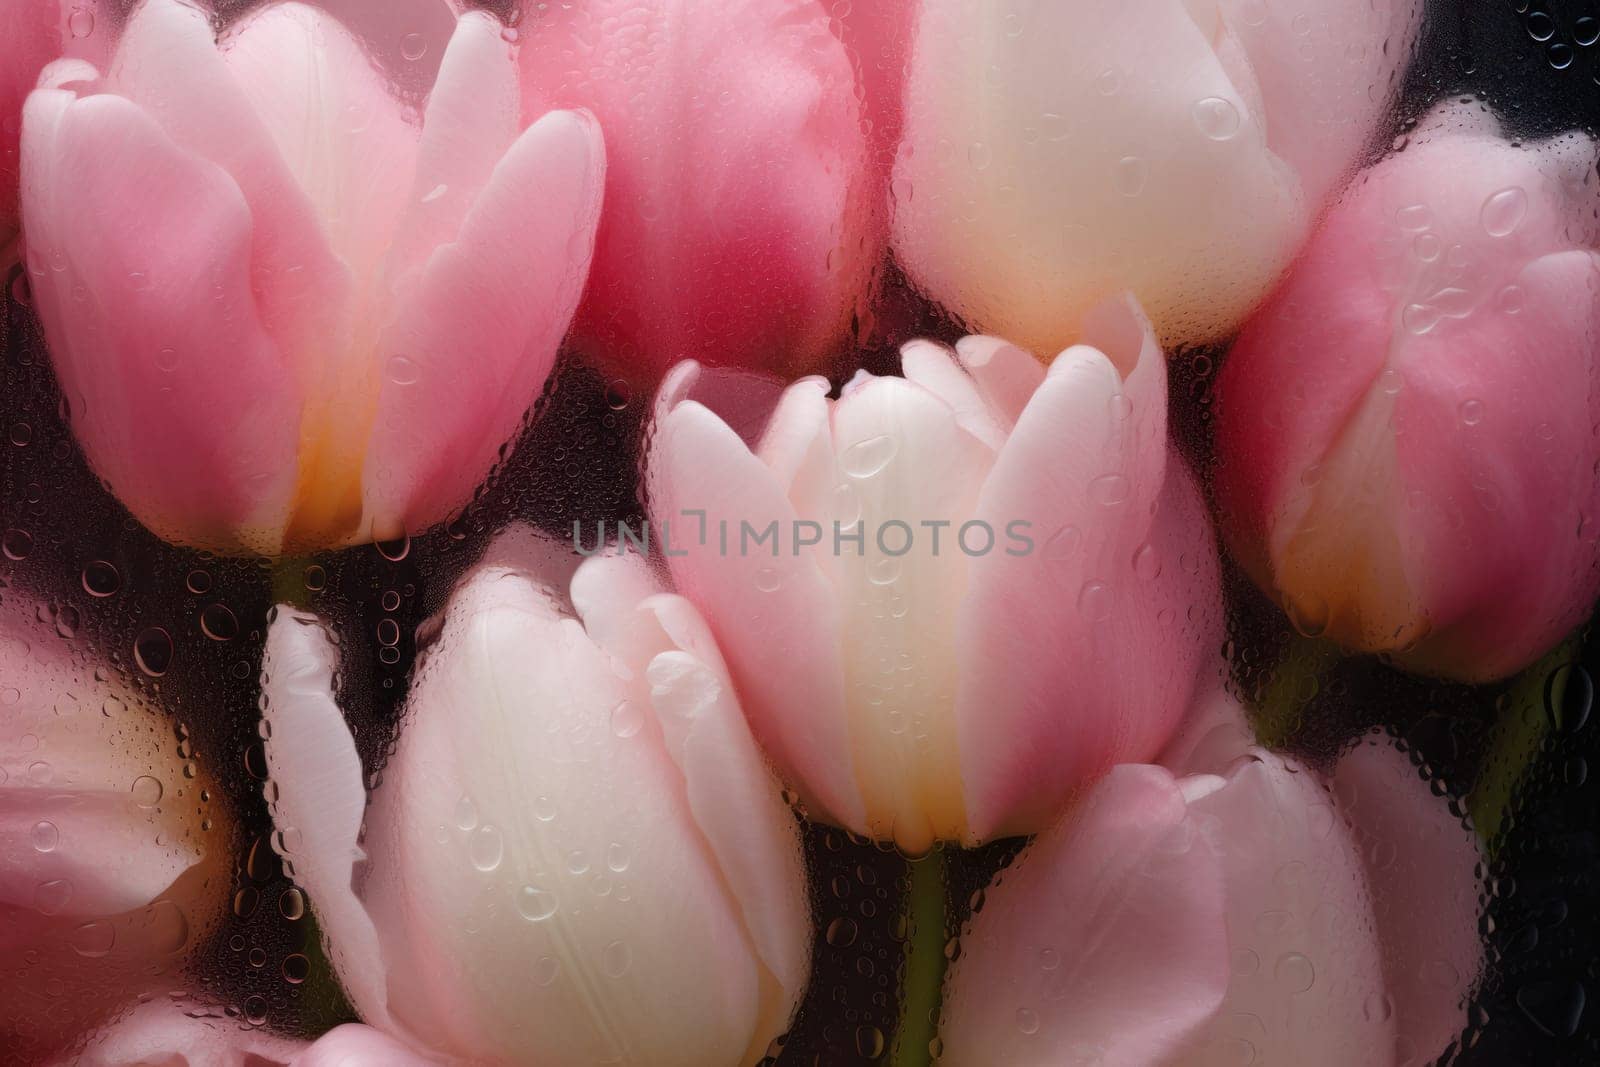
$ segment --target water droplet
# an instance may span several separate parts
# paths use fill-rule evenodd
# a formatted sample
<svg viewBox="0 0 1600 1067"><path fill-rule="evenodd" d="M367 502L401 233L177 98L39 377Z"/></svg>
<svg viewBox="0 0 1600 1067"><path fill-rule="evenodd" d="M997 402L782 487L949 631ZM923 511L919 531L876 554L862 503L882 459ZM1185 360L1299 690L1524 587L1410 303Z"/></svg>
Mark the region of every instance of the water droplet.
<svg viewBox="0 0 1600 1067"><path fill-rule="evenodd" d="M1135 575L1140 579L1148 581L1156 579L1160 575L1162 567L1160 556L1154 545L1147 543L1139 548L1136 552L1133 559L1133 567Z"/></svg>
<svg viewBox="0 0 1600 1067"><path fill-rule="evenodd" d="M1233 103L1223 98L1212 96L1197 101L1192 110L1194 120L1201 133L1209 139L1217 141L1225 141L1235 136L1240 128L1240 114Z"/></svg>
<svg viewBox="0 0 1600 1067"><path fill-rule="evenodd" d="M1080 615L1091 621L1104 621L1112 616L1114 605L1114 597L1111 589L1106 583L1092 580L1085 583L1080 590L1077 604Z"/></svg>
<svg viewBox="0 0 1600 1067"><path fill-rule="evenodd" d="M1462 424L1468 426L1476 426L1482 421L1484 410L1484 405L1482 401L1475 399L1469 399L1459 404L1458 413Z"/></svg>
<svg viewBox="0 0 1600 1067"><path fill-rule="evenodd" d="M617 939L606 946L602 954L602 966L605 973L611 978L619 978L626 974L631 965L631 951L626 943Z"/></svg>
<svg viewBox="0 0 1600 1067"><path fill-rule="evenodd" d="M1581 47L1590 47L1600 41L1600 19L1590 16L1584 16L1575 20L1573 27L1573 36L1575 43Z"/></svg>
<svg viewBox="0 0 1600 1067"><path fill-rule="evenodd" d="M304 896L298 888L291 887L284 890L280 895L278 903L279 910L284 919L291 921L297 921L304 917L306 909L306 904Z"/></svg>
<svg viewBox="0 0 1600 1067"><path fill-rule="evenodd" d="M624 739L633 737L642 729L645 720L643 711L635 702L624 700L613 708L610 718L611 729L616 736Z"/></svg>
<svg viewBox="0 0 1600 1067"><path fill-rule="evenodd" d="M397 355L390 358L387 365L387 374L390 381L397 385L408 386L416 383L420 376L420 370L415 362L406 356Z"/></svg>
<svg viewBox="0 0 1600 1067"><path fill-rule="evenodd" d="M82 924L73 931L70 940L71 947L79 955L86 958L101 958L109 954L115 944L116 930L112 923L104 921L90 921Z"/></svg>
<svg viewBox="0 0 1600 1067"><path fill-rule="evenodd" d="M117 592L120 587L120 574L114 565L104 560L95 560L86 564L82 572L81 580L83 588L92 597L101 598L110 596Z"/></svg>
<svg viewBox="0 0 1600 1067"><path fill-rule="evenodd" d="M382 557L392 562L399 562L405 559L409 552L410 546L410 536L403 536L396 539L376 541L374 546Z"/></svg>
<svg viewBox="0 0 1600 1067"><path fill-rule="evenodd" d="M454 820L457 827L463 831L470 831L478 825L479 817L475 803L469 795L463 794L458 800L454 813Z"/></svg>
<svg viewBox="0 0 1600 1067"><path fill-rule="evenodd" d="M533 813L540 822L550 822L556 817L557 807L553 798L543 795L535 796L533 804Z"/></svg>
<svg viewBox="0 0 1600 1067"><path fill-rule="evenodd" d="M203 595L212 589L212 578L206 570L196 569L189 572L186 578L186 587L191 594Z"/></svg>
<svg viewBox="0 0 1600 1067"><path fill-rule="evenodd" d="M1442 253L1442 243L1438 236L1430 232L1425 232L1418 235L1413 242L1413 250L1419 260L1430 263L1436 261Z"/></svg>
<svg viewBox="0 0 1600 1067"><path fill-rule="evenodd" d="M1035 1012L1027 1008L1018 1008L1015 1014L1016 1023L1019 1031L1026 1035L1032 1035L1037 1033L1039 1029L1039 1018Z"/></svg>
<svg viewBox="0 0 1600 1067"><path fill-rule="evenodd" d="M1080 529L1069 524L1056 531L1047 541L1044 547L1045 558L1054 561L1063 561L1072 557L1081 545L1083 539Z"/></svg>
<svg viewBox="0 0 1600 1067"><path fill-rule="evenodd" d="M136 805L142 808L153 808L161 801L164 791L162 783L152 776L144 775L135 779L131 788L132 796Z"/></svg>
<svg viewBox="0 0 1600 1067"><path fill-rule="evenodd" d="M1396 214L1396 220L1401 229L1410 232L1418 232L1429 229L1432 223L1431 209L1425 204L1414 204L1399 209Z"/></svg>
<svg viewBox="0 0 1600 1067"><path fill-rule="evenodd" d="M623 844L614 842L607 847L607 865L612 872L619 873L625 872L629 868L630 858L627 848Z"/></svg>
<svg viewBox="0 0 1600 1067"><path fill-rule="evenodd" d="M1300 953L1290 952L1279 958L1274 970L1274 976L1278 984L1293 994L1308 992L1313 986L1315 979L1314 966L1309 958Z"/></svg>
<svg viewBox="0 0 1600 1067"><path fill-rule="evenodd" d="M401 45L401 53L404 59L411 62L415 62L423 58L427 51L427 42L420 33L409 33L403 37Z"/></svg>
<svg viewBox="0 0 1600 1067"><path fill-rule="evenodd" d="M1527 193L1519 185L1497 191L1486 199L1480 212L1480 222L1485 232L1494 237L1505 237L1515 231L1525 217L1528 207Z"/></svg>
<svg viewBox="0 0 1600 1067"><path fill-rule="evenodd" d="M615 411L625 410L631 402L632 396L632 389L628 381L621 378L610 380L607 386L606 393L606 402L609 409Z"/></svg>
<svg viewBox="0 0 1600 1067"><path fill-rule="evenodd" d="M546 889L532 885L524 885L517 893L516 904L519 914L528 921L537 922L546 920L555 914L558 908L558 902L555 894Z"/></svg>
<svg viewBox="0 0 1600 1067"><path fill-rule="evenodd" d="M1127 500L1131 492L1131 486L1128 478L1120 474L1113 473L1100 476L1094 479L1087 488L1090 500L1102 506L1110 507L1122 504Z"/></svg>
<svg viewBox="0 0 1600 1067"><path fill-rule="evenodd" d="M775 592L782 586L782 575L776 568L768 567L762 567L757 570L755 577L755 584L758 590L765 593Z"/></svg>
<svg viewBox="0 0 1600 1067"><path fill-rule="evenodd" d="M881 472L893 459L897 450L897 442L891 435L879 435L853 444L842 452L839 459L842 469L850 476L857 479L867 479Z"/></svg>
<svg viewBox="0 0 1600 1067"><path fill-rule="evenodd" d="M48 821L40 821L32 827L30 838L35 851L46 853L53 851L59 843L59 833L55 825Z"/></svg>
<svg viewBox="0 0 1600 1067"><path fill-rule="evenodd" d="M1328 605L1325 600L1315 594L1307 594L1299 597L1289 598L1284 606L1291 623L1305 637L1317 637L1326 631L1330 620L1330 613Z"/></svg>
<svg viewBox="0 0 1600 1067"><path fill-rule="evenodd" d="M41 883L34 890L34 909L45 916L53 916L64 910L73 895L73 887L69 880L63 879L55 879Z"/></svg>
<svg viewBox="0 0 1600 1067"><path fill-rule="evenodd" d="M860 1056L869 1060L875 1060L883 1054L886 1044L886 1040L882 1031L876 1026L868 1024L857 1026L855 1033L855 1039L857 1051Z"/></svg>
<svg viewBox="0 0 1600 1067"><path fill-rule="evenodd" d="M134 645L134 659L139 670L150 677L162 677L170 667L175 652L171 636L166 630L160 627L148 627L136 637Z"/></svg>
<svg viewBox="0 0 1600 1067"><path fill-rule="evenodd" d="M226 605L219 602L208 605L201 611L200 626L203 634L209 639L220 642L230 641L238 636L240 627L236 616Z"/></svg>
<svg viewBox="0 0 1600 1067"><path fill-rule="evenodd" d="M469 847L469 854L471 862L476 869L483 872L493 871L500 865L503 855L503 839L500 831L491 825L483 825L471 836Z"/></svg>
<svg viewBox="0 0 1600 1067"><path fill-rule="evenodd" d="M15 561L20 561L28 557L33 545L33 537L27 531L17 528L9 528L0 537L0 551L8 558Z"/></svg>
<svg viewBox="0 0 1600 1067"><path fill-rule="evenodd" d="M899 558L890 556L883 556L872 561L868 567L868 578L870 583L877 586L887 586L892 585L899 579L901 572L901 562Z"/></svg>
<svg viewBox="0 0 1600 1067"><path fill-rule="evenodd" d="M1143 191L1149 178L1149 164L1140 157L1129 156L1121 159L1117 165L1115 175L1115 184L1119 193L1126 197L1138 197Z"/></svg>
<svg viewBox="0 0 1600 1067"><path fill-rule="evenodd" d="M285 957L281 965L281 973L284 980L291 985L297 985L302 983L310 976L310 961L305 955L298 953L293 953Z"/></svg>
<svg viewBox="0 0 1600 1067"><path fill-rule="evenodd" d="M176 372L180 365L181 359L179 352L174 348L168 347L158 349L154 360L158 370L164 373L170 374Z"/></svg>
<svg viewBox="0 0 1600 1067"><path fill-rule="evenodd" d="M1406 306L1402 312L1402 322L1407 331L1416 335L1425 334L1434 328L1442 316L1438 309L1426 304L1413 303Z"/></svg>
<svg viewBox="0 0 1600 1067"><path fill-rule="evenodd" d="M993 154L989 147L981 142L975 142L968 148L968 161L972 168L979 171L987 169L993 161Z"/></svg>
<svg viewBox="0 0 1600 1067"><path fill-rule="evenodd" d="M93 34L96 23L95 15L92 11L84 9L77 9L68 17L67 24L69 32L74 39L85 39Z"/></svg>
<svg viewBox="0 0 1600 1067"><path fill-rule="evenodd" d="M1496 299L1496 307L1502 314L1515 315L1521 312L1525 301L1525 294L1523 289L1516 285L1509 285L1500 290Z"/></svg>

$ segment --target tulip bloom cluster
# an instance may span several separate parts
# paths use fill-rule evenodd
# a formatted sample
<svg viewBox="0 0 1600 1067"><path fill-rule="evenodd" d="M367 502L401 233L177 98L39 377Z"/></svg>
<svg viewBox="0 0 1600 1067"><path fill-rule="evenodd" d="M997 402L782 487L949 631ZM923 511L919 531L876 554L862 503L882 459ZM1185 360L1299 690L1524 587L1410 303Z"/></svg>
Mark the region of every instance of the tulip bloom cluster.
<svg viewBox="0 0 1600 1067"><path fill-rule="evenodd" d="M1389 668L1476 685L1516 675L1584 621L1600 592L1600 151L1586 134L1518 142L1477 104L1439 106L1396 153L1371 161L1422 24L1422 0L1128 0L1116 3L527 0L511 17L441 0L286 0L207 7L198 0L0 0L0 246L13 248L81 458L130 517L178 550L286 561L431 533L470 505L522 437L561 360L652 402L636 445L642 522L570 541L513 519L446 577L420 567L426 611L386 749L358 736L348 605L297 594L245 628L258 646L265 821L356 1022L290 1038L251 1011L205 1015L174 1004L226 909L237 802L176 722L184 701L141 680L25 567L0 579L0 1041L35 1061L86 1064L750 1064L778 1054L803 1002L815 1011L810 827L841 828L923 865L999 839L1031 838L961 927L960 953L909 954L904 974L944 973L936 1054L946 1064L1398 1066L1431 1061L1461 1034L1482 976L1483 849L1456 804L1404 742L1374 731L1307 759L1268 747L1239 698L1229 620L1252 610ZM1207 440L1178 419L1171 351L1206 345L1222 360ZM866 359L877 298L906 285L927 324ZM1224 581L1230 559L1267 596L1252 604Z"/></svg>

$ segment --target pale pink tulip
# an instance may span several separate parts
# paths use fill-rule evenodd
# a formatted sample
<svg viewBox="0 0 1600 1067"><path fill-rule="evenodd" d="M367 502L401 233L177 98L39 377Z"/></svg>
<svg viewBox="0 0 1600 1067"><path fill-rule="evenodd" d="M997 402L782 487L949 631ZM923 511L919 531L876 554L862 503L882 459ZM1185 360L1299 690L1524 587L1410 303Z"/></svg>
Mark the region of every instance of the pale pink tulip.
<svg viewBox="0 0 1600 1067"><path fill-rule="evenodd" d="M1586 616L1600 587L1600 435L1600 265L1595 143L1579 133L1516 147L1504 139L1493 117L1477 106L1456 105L1439 111L1404 151L1372 168L1330 213L1289 279L1240 335L1218 380L1216 477L1224 531L1244 564L1304 632L1326 635L1355 650L1388 653L1416 670L1474 682L1502 677L1532 662Z"/></svg>
<svg viewBox="0 0 1600 1067"><path fill-rule="evenodd" d="M938 839L968 843L1045 828L1074 789L1116 763L1151 759L1161 750L1188 701L1199 663L1214 656L1220 628L1215 550L1194 482L1166 441L1166 362L1133 302L1118 298L1089 318L1083 343L1065 351L1046 372L1032 355L995 338L969 337L952 352L929 342L905 346L903 378L859 375L835 402L820 378L792 384L772 411L731 411L725 381L688 363L670 375L659 396L648 469L650 514L678 586L704 612L724 650L758 738L816 817L919 851Z"/></svg>
<svg viewBox="0 0 1600 1067"><path fill-rule="evenodd" d="M228 810L214 799L215 788L203 758L187 765L180 756L172 725L142 701L72 629L71 619L8 589L0 603L0 960L0 1049L38 1063L132 998L165 988L224 908L228 897Z"/></svg>
<svg viewBox="0 0 1600 1067"><path fill-rule="evenodd" d="M1109 294L1130 289L1144 305L1166 345L1216 340L1233 330L1287 266L1326 196L1360 160L1399 84L1421 16L1422 0L1125 0L1086 4L1041 0L925 0L921 9L905 94L905 132L893 181L896 255L914 281L970 325L1049 353L1074 339L1084 315Z"/></svg>
<svg viewBox="0 0 1600 1067"><path fill-rule="evenodd" d="M586 354L644 391L680 358L788 372L812 371L843 342L857 296L883 246L870 199L882 190L868 181L866 141L851 62L829 27L828 5L817 0L590 0L577 4L526 3L519 29L526 112L533 115L552 107L587 107L601 120L608 161L606 199L591 278L573 330Z"/></svg>
<svg viewBox="0 0 1600 1067"><path fill-rule="evenodd" d="M107 70L67 61L50 66L25 110L22 196L32 287L76 433L93 467L141 521L168 540L231 552L301 551L420 531L464 505L538 397L582 289L603 187L603 148L595 121L582 113L554 112L519 133L519 84L512 46L494 18L477 11L456 20L420 124L351 34L327 13L292 2L264 6L216 41L206 12L177 0L146 0L130 17Z"/></svg>
<svg viewBox="0 0 1600 1067"><path fill-rule="evenodd" d="M574 557L522 530L503 535L453 596L413 679L401 737L369 799L354 743L334 699L335 648L316 619L283 609L270 629L265 668L267 755L289 870L310 897L337 972L363 1019L421 1050L470 1062L731 1065L754 1062L787 1026L808 977L809 929L797 824L759 755L710 634L687 602L661 589L638 556L591 559L566 583Z"/></svg>
<svg viewBox="0 0 1600 1067"><path fill-rule="evenodd" d="M1249 745L1235 704L1220 695L1220 712L1181 747L1187 766L1118 766L1056 827L1041 836L986 894L950 976L944 1014L944 1063L1030 1066L1092 1061L1112 1067L1221 1067L1240 1063L1291 1064L1301 1067L1401 1067L1431 1062L1466 1025L1465 998L1482 967L1474 890L1475 839L1416 774L1410 760L1387 745L1365 747L1338 767L1336 796L1311 769ZM1397 863L1384 846L1426 843L1420 852ZM1425 988L1413 975L1439 976L1449 966L1449 981ZM1404 927L1427 911L1421 935ZM1359 812L1343 801L1363 794Z"/></svg>
<svg viewBox="0 0 1600 1067"><path fill-rule="evenodd" d="M191 1003L163 998L140 1006L85 1039L57 1067L289 1067L437 1067L437 1061L422 1056L374 1028L356 1024L339 1025L312 1043L281 1037L225 1014L219 1006L208 1013Z"/></svg>

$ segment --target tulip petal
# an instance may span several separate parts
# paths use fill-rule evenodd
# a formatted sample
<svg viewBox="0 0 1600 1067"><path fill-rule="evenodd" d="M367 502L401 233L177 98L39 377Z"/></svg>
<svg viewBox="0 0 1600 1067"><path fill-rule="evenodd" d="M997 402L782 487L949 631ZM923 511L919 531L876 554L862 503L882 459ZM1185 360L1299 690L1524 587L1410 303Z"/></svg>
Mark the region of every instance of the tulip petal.
<svg viewBox="0 0 1600 1067"><path fill-rule="evenodd" d="M1164 343L1200 342L1223 336L1256 304L1289 260L1308 223L1307 205L1298 176L1273 150L1249 64L1228 58L1216 26L1195 21L1208 7L1164 0L1095 5L1034 4L1013 13L985 3L923 3L907 82L905 126L893 187L910 193L896 198L893 240L898 260L916 284L978 331L999 334L1040 354L1057 352L1076 339L1085 313L1116 291L1131 290L1150 314Z"/></svg>
<svg viewBox="0 0 1600 1067"><path fill-rule="evenodd" d="M329 1031L289 1062L288 1067L436 1067L437 1061L422 1055L376 1028L357 1024L344 1024Z"/></svg>
<svg viewBox="0 0 1600 1067"><path fill-rule="evenodd" d="M683 650L658 654L647 670L652 702L674 759L684 777L690 809L740 906L752 943L771 976L763 975L763 986L775 981L776 989L764 989L762 1012L743 1060L760 1059L771 1042L786 1032L795 1007L803 997L809 972L809 912L798 822L782 801L777 781L761 759L720 660L708 663ZM682 598L662 598L672 601L655 607L658 614L676 613L702 632L705 626ZM715 653L708 631L702 644Z"/></svg>
<svg viewBox="0 0 1600 1067"><path fill-rule="evenodd" d="M916 383L940 398L951 408L959 425L995 452L1003 445L1009 427L1000 423L974 380L945 347L932 342L918 340L901 347L902 372L906 380Z"/></svg>
<svg viewBox="0 0 1600 1067"><path fill-rule="evenodd" d="M1363 5L1311 0L1253 4L1246 0L1221 0L1218 4L1229 32L1237 36L1269 106L1264 108L1267 136L1274 152L1298 173L1308 205L1317 206L1341 183L1367 146L1375 120L1397 95L1423 10L1422 0L1385 0Z"/></svg>
<svg viewBox="0 0 1600 1067"><path fill-rule="evenodd" d="M958 356L1008 433L1045 377L1044 369L1032 354L1002 339L970 334L958 341L955 348Z"/></svg>
<svg viewBox="0 0 1600 1067"><path fill-rule="evenodd" d="M363 288L372 283L392 237L393 224L411 187L417 155L417 137L402 115L401 105L362 47L337 19L315 7L291 0L261 7L231 28L221 54L236 85L274 142L279 157L313 207L331 247ZM330 367L324 371L323 382L340 380L340 370Z"/></svg>
<svg viewBox="0 0 1600 1067"><path fill-rule="evenodd" d="M1395 1047L1394 1026L1380 1006L1385 993L1382 954L1359 855L1321 782L1309 770L1259 749L1231 770L1226 778L1189 779L1190 811L1222 863L1231 971L1227 995L1211 1020L1171 1062L1189 1067L1221 1067L1241 1061L1317 1067L1391 1064Z"/></svg>
<svg viewBox="0 0 1600 1067"><path fill-rule="evenodd" d="M1028 547L975 559L959 625L961 760L973 831L979 838L1023 832L1047 822L1076 785L1119 763L1151 760L1161 751L1190 701L1197 675L1212 658L1220 636L1218 565L1201 499L1182 462L1170 457L1165 437L1165 360L1135 308L1119 299L1090 314L1088 321L1107 352L1080 345L1064 352L1023 412L984 485L976 515L1002 531L1019 522Z"/></svg>
<svg viewBox="0 0 1600 1067"><path fill-rule="evenodd" d="M831 588L812 552L791 544L797 513L774 474L721 419L695 400L667 407L656 419L648 473L652 517L658 526L669 524L671 547L663 549L677 586L707 615L739 691L771 698L747 701L746 712L763 747L814 812L853 827L865 828L865 812L852 767L839 754L851 751L845 711L840 623ZM747 519L759 532L769 520L777 522L779 542L768 557L761 548L738 552L739 522ZM722 551L719 520L731 522L735 551ZM708 525L696 530L697 512Z"/></svg>
<svg viewBox="0 0 1600 1067"><path fill-rule="evenodd" d="M975 916L947 983L941 1062L958 1067L965 1064L1052 1065L1076 1060L1129 1065L1185 1062L1168 1059L1213 1017L1228 985L1228 951L1219 860L1187 814L1178 784L1159 768L1132 765L1115 768L1060 825L1042 834L986 894L983 910Z"/></svg>
<svg viewBox="0 0 1600 1067"><path fill-rule="evenodd" d="M283 840L297 843L284 851L295 881L308 894L325 938L326 948L348 996L365 1019L393 1030L387 1003L386 958L371 917L352 886L356 863L365 858L359 842L367 799L359 754L335 698L336 651L327 632L313 616L280 606L268 631L262 682L265 701L266 751L275 826Z"/></svg>
<svg viewBox="0 0 1600 1067"><path fill-rule="evenodd" d="M165 537L179 534L221 547L272 551L293 484L299 408L286 368L252 297L251 211L226 173L176 147L145 112L117 96L99 95L76 101L59 89L30 99L24 196L30 221L30 271L75 429L93 466L146 525ZM252 399L232 418L218 422L214 411L238 408L241 395Z"/></svg>
<svg viewBox="0 0 1600 1067"><path fill-rule="evenodd" d="M968 840L968 818L959 787L964 771L958 740L962 728L954 701L960 660L956 620L969 575L984 554L998 553L1004 529L970 524L995 451L960 425L959 415L934 394L904 378L866 378L852 385L832 409L833 435L838 452L835 485L846 485L865 545L831 555L823 572L833 581L833 602L846 606L842 639L854 761L872 836L889 837L913 853L927 850L935 840ZM930 477L920 457L939 457L939 477Z"/></svg>
<svg viewBox="0 0 1600 1067"><path fill-rule="evenodd" d="M249 207L251 292L260 305L260 319L277 343L285 366L296 374L303 391L320 384L328 350L342 350L348 342L350 301L354 283L350 269L335 256L309 197L299 187L268 128L218 50L207 13L181 0L144 0L125 24L105 87L141 106L155 118L178 146L221 167L234 181ZM142 195L122 203L142 202Z"/></svg>
<svg viewBox="0 0 1600 1067"><path fill-rule="evenodd" d="M552 112L530 126L500 160L453 243L439 247L397 303L401 314L386 330L380 349L384 363L377 419L363 472L368 521L379 538L417 532L444 519L486 474L540 394L583 288L599 214L605 169L603 144L593 118L582 112Z"/></svg>
<svg viewBox="0 0 1600 1067"><path fill-rule="evenodd" d="M0 4L0 246L9 243L18 226L19 150L22 112L25 98L33 89L41 71L56 55L61 46L59 27L60 14L56 4L42 0Z"/></svg>
<svg viewBox="0 0 1600 1067"><path fill-rule="evenodd" d="M1468 1004L1484 963L1478 920L1485 889L1477 872L1482 859L1476 835L1453 813L1445 798L1433 795L1411 757L1388 740L1368 738L1341 759L1332 778L1340 809L1354 826L1356 843L1365 860L1387 980L1388 998L1384 1008L1393 1011L1397 1032L1397 1060L1412 1063L1431 1063L1468 1028Z"/></svg>
<svg viewBox="0 0 1600 1067"><path fill-rule="evenodd" d="M641 5L629 0L595 0L572 8L545 5L531 15L520 46L526 115L561 106L594 111L607 138L607 210L598 239L594 268L574 330L586 351L622 372L653 380L680 359L798 371L814 367L847 328L852 302L871 269L878 246L868 232L872 203L863 184L866 146L849 58L828 27L828 12L814 0L734 0L713 7L679 0Z"/></svg>
<svg viewBox="0 0 1600 1067"><path fill-rule="evenodd" d="M594 642L537 574L493 562L471 573L452 598L440 631L413 678L406 723L369 810L367 843L372 868L363 893L386 943L403 940L411 966L390 972L390 1011L455 1057L504 1061L584 1062L644 1057L667 1064L733 1062L752 1040L759 1013L759 973L736 906L685 806L683 778L662 745L642 667L632 670Z"/></svg>
<svg viewBox="0 0 1600 1067"><path fill-rule="evenodd" d="M467 11L457 21L427 102L410 204L396 229L394 248L389 252L388 272L397 279L422 262L433 249L456 238L467 215L493 174L497 163L518 136L520 99L514 56L503 26L492 16L482 11Z"/></svg>
<svg viewBox="0 0 1600 1067"><path fill-rule="evenodd" d="M222 1014L198 1015L191 1006L156 999L138 1007L90 1037L86 1045L58 1067L128 1067L132 1065L159 1065L163 1067L283 1067L290 1064L319 1064L325 1061L296 1059L307 1043L278 1037L260 1029L242 1025L239 1020ZM409 1067L404 1061L391 1061Z"/></svg>

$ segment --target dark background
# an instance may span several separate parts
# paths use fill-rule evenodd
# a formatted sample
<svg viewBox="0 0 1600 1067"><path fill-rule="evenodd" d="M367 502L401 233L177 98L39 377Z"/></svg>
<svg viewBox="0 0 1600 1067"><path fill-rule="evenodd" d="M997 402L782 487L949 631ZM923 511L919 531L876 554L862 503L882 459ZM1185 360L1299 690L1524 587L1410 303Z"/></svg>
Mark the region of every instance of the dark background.
<svg viewBox="0 0 1600 1067"><path fill-rule="evenodd" d="M20 270L5 282L0 398L0 526L7 531L0 581L46 602L173 715L175 745L182 726L239 814L230 911L218 929L199 931L193 979L214 1011L289 1032L311 1034L350 1017L320 951L310 914L299 916L270 846L256 706L263 628L274 578L267 566L170 548L144 531L94 478L71 440ZM1488 967L1463 1041L1440 1062L1485 1067L1600 1065L1600 922L1600 780L1600 730L1590 714L1600 641L1582 633L1570 652L1536 669L1561 675L1560 700L1533 710L1555 723L1513 806L1514 826L1486 874ZM344 699L369 772L379 774L404 698L415 633L494 530L513 518L568 532L574 519L639 519L636 463L649 396L625 383L605 382L568 352L530 426L501 470L459 520L409 542L324 554L302 575L311 606L336 621L345 648ZM1485 98L1522 137L1600 124L1600 2L1434 1L1394 124L1373 151L1382 152L1439 98L1460 94ZM899 976L910 927L903 907L908 862L891 850L824 828L807 829L817 936L813 985L778 1060L785 1064L835 1064L884 1059L899 1016ZM1476 689L1416 681L1368 658L1334 665L1305 701L1287 746L1314 763L1370 725L1391 728L1424 756L1438 788L1469 809L1472 792L1493 768L1487 740L1528 678ZM834 378L842 381L857 366L893 371L895 344L914 333L953 339L960 327L904 286L891 262L884 268L873 333L841 353ZM1278 653L1294 639L1278 614L1237 577L1229 585L1235 674L1247 692L1268 685ZM1211 379L1226 347L1175 356L1174 407L1180 431L1204 463ZM950 857L952 926L938 938L955 935L976 894L1021 844L1005 842ZM157 626L172 636L170 666L158 679L133 665L134 645ZM91 561L108 562L118 575L113 596L89 596L83 574ZM223 608L238 624L207 636L199 620L223 618ZM384 645L380 622L398 622L399 644ZM7 1062L32 1062L28 1048L0 1049Z"/></svg>

